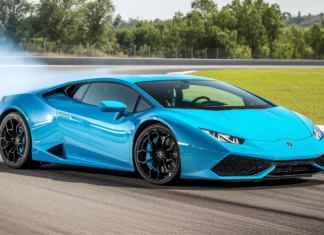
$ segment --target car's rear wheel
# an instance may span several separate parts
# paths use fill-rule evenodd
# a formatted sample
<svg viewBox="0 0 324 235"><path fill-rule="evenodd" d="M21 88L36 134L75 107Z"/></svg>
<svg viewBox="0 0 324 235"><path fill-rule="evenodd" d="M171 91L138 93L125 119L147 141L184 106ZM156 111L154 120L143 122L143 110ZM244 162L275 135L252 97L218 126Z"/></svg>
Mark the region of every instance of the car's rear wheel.
<svg viewBox="0 0 324 235"><path fill-rule="evenodd" d="M141 133L136 142L134 150L134 162L137 170L142 177L148 181L154 184L167 184L175 180L179 176L180 170L180 154L178 144L176 139L172 132L166 127L162 125L155 124L147 128Z"/></svg>
<svg viewBox="0 0 324 235"><path fill-rule="evenodd" d="M29 128L24 118L19 112L14 112L9 114L5 117L0 125L0 153L4 162L10 167L15 169L24 168L34 168L40 164L32 161L31 156L31 137Z"/></svg>

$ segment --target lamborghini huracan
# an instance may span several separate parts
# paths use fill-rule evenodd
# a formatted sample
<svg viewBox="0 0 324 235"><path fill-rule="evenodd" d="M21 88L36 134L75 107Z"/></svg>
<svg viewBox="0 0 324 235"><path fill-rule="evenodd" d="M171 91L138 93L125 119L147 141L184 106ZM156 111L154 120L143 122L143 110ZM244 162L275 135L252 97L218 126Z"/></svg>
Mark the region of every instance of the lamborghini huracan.
<svg viewBox="0 0 324 235"><path fill-rule="evenodd" d="M324 172L324 144L322 131L311 121L305 117L251 93L223 82L195 76L163 75L152 75L148 76L116 76L76 81L27 93L3 97L0 104L0 153L5 163L12 168L31 168L50 163L74 165L124 171L137 172L146 180L155 184L167 184L178 179L220 180L235 181L256 181L270 178L302 177Z"/></svg>

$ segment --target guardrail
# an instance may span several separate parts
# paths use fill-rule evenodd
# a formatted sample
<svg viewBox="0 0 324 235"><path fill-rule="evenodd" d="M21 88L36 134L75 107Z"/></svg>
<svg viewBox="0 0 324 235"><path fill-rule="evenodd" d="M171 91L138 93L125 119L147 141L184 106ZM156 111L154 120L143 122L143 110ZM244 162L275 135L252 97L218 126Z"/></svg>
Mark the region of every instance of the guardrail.
<svg viewBox="0 0 324 235"><path fill-rule="evenodd" d="M170 59L148 58L103 58L71 57L41 57L23 56L19 57L11 56L6 57L0 57L0 65L15 65L19 64L30 65L36 64L59 65L171 65L206 66L277 66L324 66L324 60L258 60L250 59L252 60L244 59Z"/></svg>

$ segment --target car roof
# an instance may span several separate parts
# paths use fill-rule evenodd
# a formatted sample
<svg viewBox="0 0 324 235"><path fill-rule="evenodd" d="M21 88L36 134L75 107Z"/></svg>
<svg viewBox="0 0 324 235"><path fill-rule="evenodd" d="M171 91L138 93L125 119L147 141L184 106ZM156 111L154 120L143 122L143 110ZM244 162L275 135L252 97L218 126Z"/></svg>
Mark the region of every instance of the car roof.
<svg viewBox="0 0 324 235"><path fill-rule="evenodd" d="M112 75L108 77L98 78L96 78L84 80L84 81L91 82L109 81L114 80L119 80L130 83L135 84L135 83L153 81L165 81L186 80L212 80L207 78L197 76L187 75Z"/></svg>
<svg viewBox="0 0 324 235"><path fill-rule="evenodd" d="M207 81L212 79L197 76L187 75L110 75L106 77L96 78L91 78L79 80L75 80L70 82L54 86L48 87L43 88L27 92L27 94L43 94L62 87L80 83L106 82L119 82L129 84L133 84L141 82L158 81L165 81L188 80L203 80Z"/></svg>

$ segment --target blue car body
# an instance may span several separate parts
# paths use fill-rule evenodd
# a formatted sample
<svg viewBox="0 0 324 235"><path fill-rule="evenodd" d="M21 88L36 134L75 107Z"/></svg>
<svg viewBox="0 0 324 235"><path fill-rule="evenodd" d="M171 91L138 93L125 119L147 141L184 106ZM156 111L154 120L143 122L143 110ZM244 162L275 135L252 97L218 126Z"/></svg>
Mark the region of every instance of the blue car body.
<svg viewBox="0 0 324 235"><path fill-rule="evenodd" d="M133 160L134 139L142 124L159 122L168 127L174 134L178 142L181 158L181 179L233 180L260 180L271 175L278 166L284 165L290 167L302 162L309 164L313 167L312 173L321 173L324 169L324 165L314 159L321 159L324 153L324 141L314 138L313 122L301 115L279 106L266 109L228 110L216 111L202 110L168 109L164 108L135 83L156 80L184 80L188 79L205 80L206 78L187 76L155 76L116 76L72 82L49 88L22 94L4 97L0 104L0 113L1 117L13 110L20 112L25 118L30 128L32 139L32 159L36 161L63 164L112 169L131 172L135 171ZM84 104L73 99L62 93L51 92L74 83L101 81L123 84L135 90L152 104L153 108L140 113L126 114L123 118L116 120L114 112L102 112L98 107ZM270 163L265 167L251 174L218 174L215 168L225 159L230 156L250 159L250 164L260 164L254 160ZM243 145L220 142L200 129L206 129L228 134L246 139ZM58 156L50 150L58 146L63 146L64 155Z"/></svg>

